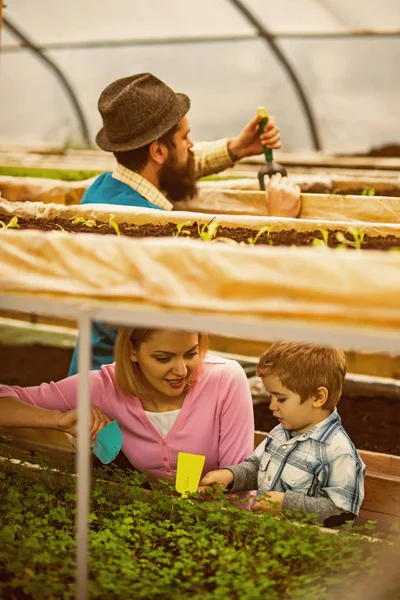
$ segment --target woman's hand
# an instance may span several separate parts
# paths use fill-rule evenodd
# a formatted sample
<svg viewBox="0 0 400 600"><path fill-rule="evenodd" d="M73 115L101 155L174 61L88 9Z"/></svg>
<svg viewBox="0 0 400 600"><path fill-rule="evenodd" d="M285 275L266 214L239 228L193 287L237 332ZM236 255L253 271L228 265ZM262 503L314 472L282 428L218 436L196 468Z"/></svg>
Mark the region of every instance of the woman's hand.
<svg viewBox="0 0 400 600"><path fill-rule="evenodd" d="M103 414L101 410L96 406L90 406L90 436L93 441L101 429L111 422L109 418ZM73 409L64 413L60 413L58 424L58 430L68 433L76 437L77 433L77 425L78 413L77 409Z"/></svg>
<svg viewBox="0 0 400 600"><path fill-rule="evenodd" d="M213 484L218 484L226 488L234 480L234 476L232 472L228 469L221 469L219 470L215 470L208 473L201 479L199 491L204 493L207 487Z"/></svg>
<svg viewBox="0 0 400 600"><path fill-rule="evenodd" d="M266 204L268 211L268 216L285 217L297 218L301 209L301 191L299 186L290 182L289 178L283 177L280 173L276 173L271 178L265 177Z"/></svg>

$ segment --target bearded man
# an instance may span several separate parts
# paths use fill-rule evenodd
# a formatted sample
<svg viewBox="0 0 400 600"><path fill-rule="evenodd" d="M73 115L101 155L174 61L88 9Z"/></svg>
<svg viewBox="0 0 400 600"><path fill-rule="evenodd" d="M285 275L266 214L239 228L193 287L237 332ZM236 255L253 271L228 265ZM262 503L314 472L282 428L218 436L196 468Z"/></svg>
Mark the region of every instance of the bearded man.
<svg viewBox="0 0 400 600"><path fill-rule="evenodd" d="M202 144L193 150L194 145L189 136L190 129L187 116L190 106L190 99L184 94L175 92L159 79L148 73L141 73L114 81L100 95L98 106L104 125L95 138L100 149L114 153L117 163L115 170L100 175L87 190L82 199L81 204L96 203L143 207L166 210L172 210L171 200L176 202L192 197L196 194L196 183L198 178L216 173L233 166L235 160L262 153L264 145L270 149L279 149L281 145L279 130L273 117L269 119L263 133L259 133L260 116L252 119L236 137ZM275 175L271 184L266 186L266 207L270 216L298 217L300 209L300 189ZM113 347L117 330L94 321L92 333L92 369L100 369L102 365L113 362ZM70 367L69 375L77 373L77 346Z"/></svg>

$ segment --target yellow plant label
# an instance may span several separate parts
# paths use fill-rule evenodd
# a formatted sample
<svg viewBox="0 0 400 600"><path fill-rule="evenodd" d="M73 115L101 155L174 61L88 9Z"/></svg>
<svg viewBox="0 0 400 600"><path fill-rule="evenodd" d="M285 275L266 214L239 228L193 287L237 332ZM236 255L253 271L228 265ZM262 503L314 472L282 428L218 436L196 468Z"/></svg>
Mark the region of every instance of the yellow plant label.
<svg viewBox="0 0 400 600"><path fill-rule="evenodd" d="M205 456L201 455L182 452L178 452L176 480L175 485L176 490L180 493L182 498L187 498L187 492L193 493L197 491L205 461Z"/></svg>

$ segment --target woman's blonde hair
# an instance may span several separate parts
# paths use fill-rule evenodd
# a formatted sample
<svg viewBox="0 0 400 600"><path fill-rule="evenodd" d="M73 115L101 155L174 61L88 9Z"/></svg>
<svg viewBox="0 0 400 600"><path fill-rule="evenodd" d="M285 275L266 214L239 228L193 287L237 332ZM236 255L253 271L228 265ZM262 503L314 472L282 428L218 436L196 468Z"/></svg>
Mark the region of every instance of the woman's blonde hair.
<svg viewBox="0 0 400 600"><path fill-rule="evenodd" d="M161 331L157 329L135 328L121 328L118 333L115 344L116 378L116 384L118 388L123 394L139 396L144 390L145 382L139 368L138 364L131 360L131 349L139 350L140 346L151 338L154 333ZM188 385L194 385L207 351L208 335L203 333L199 333L199 353L200 363Z"/></svg>

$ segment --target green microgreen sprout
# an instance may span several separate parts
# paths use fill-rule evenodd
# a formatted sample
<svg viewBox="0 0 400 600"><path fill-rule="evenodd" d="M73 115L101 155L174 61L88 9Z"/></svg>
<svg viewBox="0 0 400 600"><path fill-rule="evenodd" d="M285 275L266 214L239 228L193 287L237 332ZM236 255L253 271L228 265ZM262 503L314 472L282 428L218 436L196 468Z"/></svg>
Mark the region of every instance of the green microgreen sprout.
<svg viewBox="0 0 400 600"><path fill-rule="evenodd" d="M215 222L215 217L207 224L203 224L201 227L198 223L197 225L199 237L204 241L210 241L214 239L216 235L217 231L220 225L216 220Z"/></svg>
<svg viewBox="0 0 400 600"><path fill-rule="evenodd" d="M375 188L371 188L369 189L363 189L361 193L362 196L374 196L376 191Z"/></svg>
<svg viewBox="0 0 400 600"><path fill-rule="evenodd" d="M96 226L96 222L95 221L90 219L86 219L82 217L78 217L73 220L72 224L77 224L81 223L90 228L92 228Z"/></svg>
<svg viewBox="0 0 400 600"><path fill-rule="evenodd" d="M14 228L20 228L20 226L18 223L18 218L17 216L13 216L8 223L9 224L6 224L2 221L0 221L0 224L3 229Z"/></svg>
<svg viewBox="0 0 400 600"><path fill-rule="evenodd" d="M181 223L177 223L176 226L177 231L173 234L173 237L177 237L181 234L184 234L190 236L191 234L190 230L184 229L183 228L191 225L191 221L186 221Z"/></svg>
<svg viewBox="0 0 400 600"><path fill-rule="evenodd" d="M276 225L272 225L270 226L265 226L259 229L259 230L254 238L251 237L247 238L247 243L254 246L262 234L267 233L267 236L269 239L271 232ZM268 244L272 244L272 240L270 239Z"/></svg>
<svg viewBox="0 0 400 600"><path fill-rule="evenodd" d="M312 243L313 246L319 246L328 247L328 243L329 231L325 229L319 229L320 234L321 232L322 239L317 238L313 238Z"/></svg>
<svg viewBox="0 0 400 600"><path fill-rule="evenodd" d="M346 246L352 247L356 249L361 249L364 239L365 233L365 229L357 229L353 227L348 227L348 231L353 237L354 241L348 240L342 232L337 232L336 237L337 241Z"/></svg>
<svg viewBox="0 0 400 600"><path fill-rule="evenodd" d="M116 234L116 235L120 236L121 235L120 230L118 224L115 220L115 216L114 214L110 214L109 219L109 226L113 228Z"/></svg>

